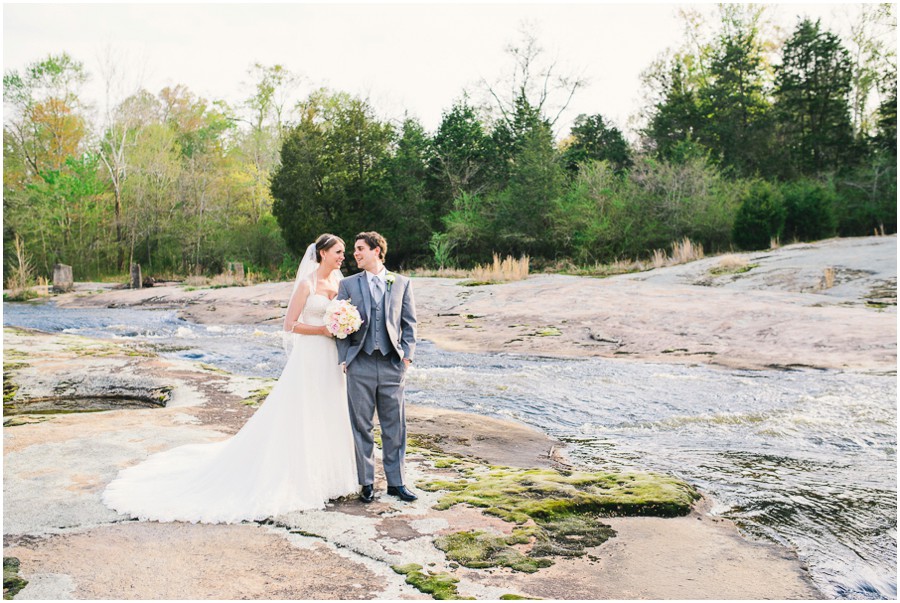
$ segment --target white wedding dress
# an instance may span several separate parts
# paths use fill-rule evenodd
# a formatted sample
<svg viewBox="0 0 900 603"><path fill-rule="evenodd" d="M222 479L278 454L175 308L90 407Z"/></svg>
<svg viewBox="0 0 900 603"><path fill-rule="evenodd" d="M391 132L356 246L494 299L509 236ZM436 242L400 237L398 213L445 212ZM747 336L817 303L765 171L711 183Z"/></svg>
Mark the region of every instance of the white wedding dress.
<svg viewBox="0 0 900 603"><path fill-rule="evenodd" d="M358 491L353 440L346 397L345 377L338 363L335 343L326 337L294 334L293 347L282 373L266 400L237 434L220 442L186 445L153 455L138 465L124 469L103 493L103 502L115 511L144 520L227 523L270 518L286 512L324 508L325 501ZM311 292L302 311L302 322L318 326L324 324L324 314L330 298Z"/></svg>

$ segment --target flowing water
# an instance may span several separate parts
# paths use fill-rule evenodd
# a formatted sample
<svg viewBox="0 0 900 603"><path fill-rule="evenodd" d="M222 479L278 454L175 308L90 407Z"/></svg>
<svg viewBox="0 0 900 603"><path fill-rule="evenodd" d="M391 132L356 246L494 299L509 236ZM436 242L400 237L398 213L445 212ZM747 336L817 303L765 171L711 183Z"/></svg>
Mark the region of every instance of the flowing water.
<svg viewBox="0 0 900 603"><path fill-rule="evenodd" d="M825 597L847 599L896 599L897 397L895 374L808 370L788 371L749 371L604 359L562 359L516 355L447 353L423 341L408 379L407 398L410 403L465 411L521 421L568 443L568 455L580 465L598 469L649 469L676 475L697 486L717 503L714 512L733 519L747 535L794 547ZM161 355L202 361L239 374L277 377L284 362L279 334L269 327L196 325L177 319L174 312L124 309L56 309L52 305L4 304L4 324L158 344Z"/></svg>

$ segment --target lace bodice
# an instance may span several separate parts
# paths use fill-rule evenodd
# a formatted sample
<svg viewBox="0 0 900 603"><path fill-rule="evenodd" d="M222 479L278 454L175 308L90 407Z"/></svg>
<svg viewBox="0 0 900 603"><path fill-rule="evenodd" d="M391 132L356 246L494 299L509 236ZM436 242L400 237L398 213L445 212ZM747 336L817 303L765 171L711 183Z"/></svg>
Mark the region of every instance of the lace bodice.
<svg viewBox="0 0 900 603"><path fill-rule="evenodd" d="M311 293L308 298L301 314L301 322L315 326L321 326L325 324L324 319L324 313L331 300L327 296L319 294Z"/></svg>

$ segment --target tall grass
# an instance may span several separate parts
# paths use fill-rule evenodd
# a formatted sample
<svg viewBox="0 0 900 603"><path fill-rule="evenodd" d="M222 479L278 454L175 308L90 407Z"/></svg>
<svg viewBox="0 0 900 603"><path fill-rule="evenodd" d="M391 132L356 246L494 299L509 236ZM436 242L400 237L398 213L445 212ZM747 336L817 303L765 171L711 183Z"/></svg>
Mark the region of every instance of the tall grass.
<svg viewBox="0 0 900 603"><path fill-rule="evenodd" d="M705 257L702 244L692 242L687 236L680 241L673 242L671 246L673 254L669 255L663 250L658 249L653 252L650 262L653 268L658 268L682 264L701 259Z"/></svg>
<svg viewBox="0 0 900 603"><path fill-rule="evenodd" d="M492 283L522 280L528 277L530 260L529 256L523 256L518 259L508 256L502 260L496 252L493 256L493 263L488 265L477 265L469 274L469 278L476 282Z"/></svg>
<svg viewBox="0 0 900 603"><path fill-rule="evenodd" d="M824 270L823 277L821 282L820 289L829 289L833 287L835 283L835 269L832 267L826 267Z"/></svg>

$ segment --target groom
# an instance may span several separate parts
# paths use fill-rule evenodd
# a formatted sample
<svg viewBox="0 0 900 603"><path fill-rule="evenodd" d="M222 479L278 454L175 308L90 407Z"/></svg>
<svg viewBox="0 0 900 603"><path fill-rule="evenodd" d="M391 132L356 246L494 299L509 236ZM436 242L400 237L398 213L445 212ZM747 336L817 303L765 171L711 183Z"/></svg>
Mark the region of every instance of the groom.
<svg viewBox="0 0 900 603"><path fill-rule="evenodd" d="M363 271L340 282L337 299L349 299L357 308L363 321L360 329L346 338L337 340L338 354L347 376L347 388L350 417L354 437L358 478L361 488L360 499L367 503L374 500L374 473L375 466L373 424L374 415L377 409L382 434L383 466L388 485L387 493L408 502L418 499L404 484L404 459L406 447L406 431L404 401L405 374L414 354L416 342L416 315L411 284L408 278L387 271L383 264L387 250L387 241L378 232L363 232L356 236L354 254L357 264Z"/></svg>

